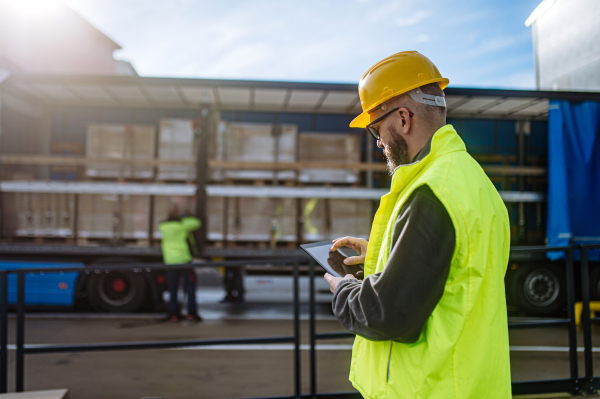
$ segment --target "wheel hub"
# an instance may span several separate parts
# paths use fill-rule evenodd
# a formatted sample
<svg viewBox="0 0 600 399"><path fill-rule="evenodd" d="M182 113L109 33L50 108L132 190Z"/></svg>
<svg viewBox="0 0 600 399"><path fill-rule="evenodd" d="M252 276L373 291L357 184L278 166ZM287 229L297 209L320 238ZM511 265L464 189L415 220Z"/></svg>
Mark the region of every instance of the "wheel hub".
<svg viewBox="0 0 600 399"><path fill-rule="evenodd" d="M129 274L116 272L116 275L112 275L104 274L100 275L98 286L98 293L102 301L108 305L114 307L120 307L124 306L132 300L136 293L137 288Z"/></svg>
<svg viewBox="0 0 600 399"><path fill-rule="evenodd" d="M524 285L524 292L526 297L529 302L537 306L543 307L548 305L555 301L559 294L560 288L557 277L550 273L548 273L542 270L535 270L530 273L525 280Z"/></svg>
<svg viewBox="0 0 600 399"><path fill-rule="evenodd" d="M121 293L125 291L126 287L126 286L125 282L121 279L114 279L112 283L112 289L117 293Z"/></svg>

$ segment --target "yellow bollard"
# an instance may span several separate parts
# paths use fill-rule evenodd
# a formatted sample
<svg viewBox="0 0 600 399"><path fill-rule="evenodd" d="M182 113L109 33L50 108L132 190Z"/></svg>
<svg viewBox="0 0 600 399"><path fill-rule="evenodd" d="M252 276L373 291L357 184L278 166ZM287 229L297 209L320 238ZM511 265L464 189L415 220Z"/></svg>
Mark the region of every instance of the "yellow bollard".
<svg viewBox="0 0 600 399"><path fill-rule="evenodd" d="M581 325L581 321L583 309L583 303L581 302L576 302L575 307L575 313L576 325ZM595 312L600 312L600 301L590 301L590 318L596 317L595 316Z"/></svg>

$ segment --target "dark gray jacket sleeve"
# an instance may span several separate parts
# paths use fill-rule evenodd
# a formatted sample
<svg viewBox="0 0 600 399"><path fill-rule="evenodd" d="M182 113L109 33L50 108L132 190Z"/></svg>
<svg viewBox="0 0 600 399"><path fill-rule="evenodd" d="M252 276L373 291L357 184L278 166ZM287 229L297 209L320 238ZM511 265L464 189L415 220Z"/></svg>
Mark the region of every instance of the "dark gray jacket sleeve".
<svg viewBox="0 0 600 399"><path fill-rule="evenodd" d="M393 340L403 342L415 342L419 337L429 317L442 296L449 271L455 244L455 231L447 211L428 186L422 186L415 191L403 206L395 223L391 250L387 265L383 272L368 276L364 281L352 280L343 280L334 291L333 306L334 314L346 329L370 340Z"/></svg>

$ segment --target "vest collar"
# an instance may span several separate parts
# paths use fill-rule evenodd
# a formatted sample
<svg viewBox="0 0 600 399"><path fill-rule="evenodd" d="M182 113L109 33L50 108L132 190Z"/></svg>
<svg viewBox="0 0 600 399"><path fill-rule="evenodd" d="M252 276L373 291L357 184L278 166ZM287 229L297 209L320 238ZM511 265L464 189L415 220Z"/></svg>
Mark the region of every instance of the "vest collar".
<svg viewBox="0 0 600 399"><path fill-rule="evenodd" d="M430 140L417 155L412 163L399 166L394 170L390 192L401 191L411 179L436 158L442 155L458 151L466 151L465 144L455 130L452 125L447 124L436 131Z"/></svg>

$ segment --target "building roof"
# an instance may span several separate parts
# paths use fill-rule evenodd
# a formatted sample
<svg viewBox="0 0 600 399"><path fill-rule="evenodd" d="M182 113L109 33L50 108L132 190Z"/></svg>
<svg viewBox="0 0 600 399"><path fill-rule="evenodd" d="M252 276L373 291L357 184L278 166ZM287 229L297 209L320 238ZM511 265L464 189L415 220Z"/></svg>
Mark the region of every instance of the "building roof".
<svg viewBox="0 0 600 399"><path fill-rule="evenodd" d="M556 1L557 0L543 0L534 10L530 15L525 22L525 24L528 28L530 26L539 18L553 6Z"/></svg>
<svg viewBox="0 0 600 399"><path fill-rule="evenodd" d="M361 112L357 84L318 83L271 81L164 78L154 78L134 76L105 76L11 75L0 84L0 89L15 95L54 105L172 109L196 109L203 105L213 106L220 110L279 112L325 113L355 115ZM450 88L445 89L449 117L527 119L547 119L549 99L564 99L577 101L590 100L600 101L600 93L460 88Z"/></svg>

